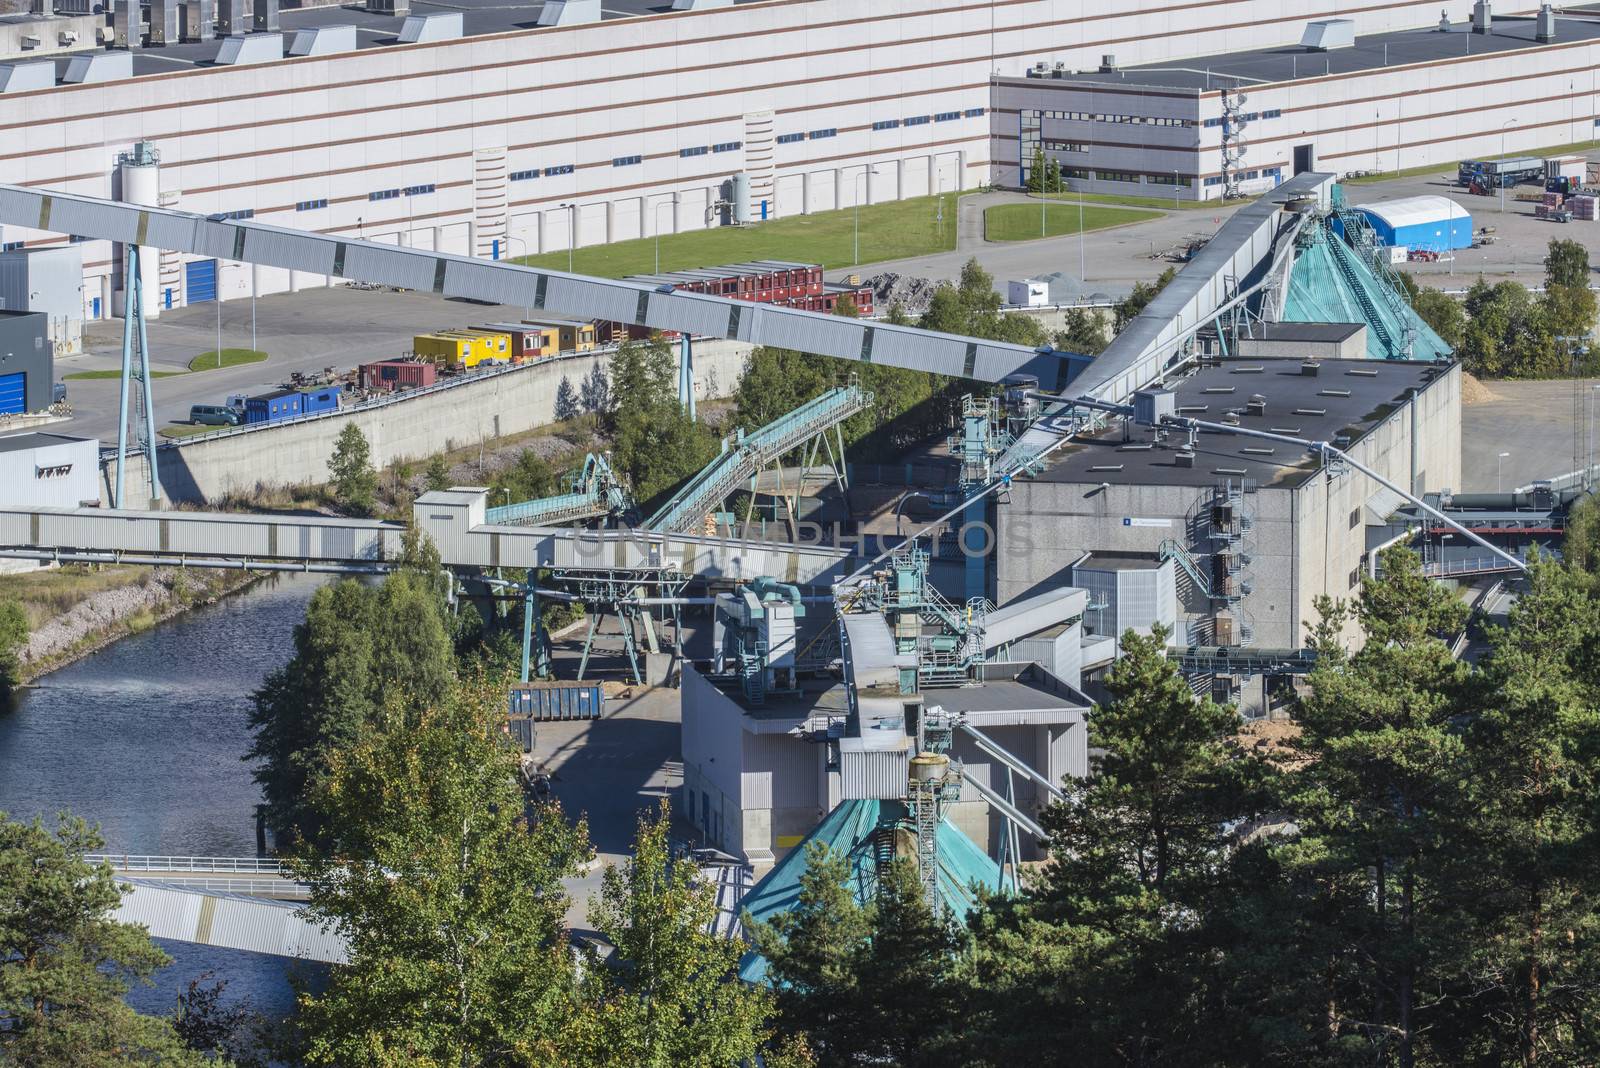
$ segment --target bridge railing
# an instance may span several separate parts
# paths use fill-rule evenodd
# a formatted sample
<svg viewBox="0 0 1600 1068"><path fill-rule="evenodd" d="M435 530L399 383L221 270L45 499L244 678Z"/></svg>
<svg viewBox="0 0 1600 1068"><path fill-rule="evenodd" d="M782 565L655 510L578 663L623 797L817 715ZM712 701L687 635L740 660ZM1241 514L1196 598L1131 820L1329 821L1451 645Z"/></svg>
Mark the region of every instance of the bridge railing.
<svg viewBox="0 0 1600 1068"><path fill-rule="evenodd" d="M252 874L283 876L283 867L277 859L254 857L221 857L165 855L93 854L86 854L84 859L92 864L107 863L117 870L124 872L206 872Z"/></svg>
<svg viewBox="0 0 1600 1068"><path fill-rule="evenodd" d="M310 887L305 884L277 878L230 877L225 875L205 876L168 876L164 874L148 880L139 878L137 873L125 873L122 877L132 883L177 888L182 890L232 894L288 900L304 900L311 896Z"/></svg>

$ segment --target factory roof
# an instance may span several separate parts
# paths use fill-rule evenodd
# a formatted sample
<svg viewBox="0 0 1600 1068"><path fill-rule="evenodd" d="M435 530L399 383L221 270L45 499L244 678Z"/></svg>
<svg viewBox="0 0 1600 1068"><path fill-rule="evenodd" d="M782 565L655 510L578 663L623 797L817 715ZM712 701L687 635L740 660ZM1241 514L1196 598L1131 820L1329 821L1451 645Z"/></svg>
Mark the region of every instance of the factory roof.
<svg viewBox="0 0 1600 1068"><path fill-rule="evenodd" d="M1361 438L1407 398L1408 390L1425 388L1444 368L1436 362L1347 359L1316 360L1317 376L1304 375L1299 359L1225 359L1171 385L1178 415L1219 423L1232 412L1243 412L1253 396L1265 398L1264 414L1241 414L1240 427L1272 431L1311 440L1326 440L1342 446ZM1059 483L1211 486L1224 479L1249 480L1262 487L1290 488L1318 469L1320 463L1299 446L1224 432L1202 431L1197 436L1193 467L1178 467L1178 450L1187 441L1181 432L1166 431L1158 442L1147 428L1134 427L1125 443L1120 426L1090 438L1078 438L1039 479Z"/></svg>
<svg viewBox="0 0 1600 1068"><path fill-rule="evenodd" d="M1174 62L1125 67L1110 72L1088 71L1067 74L1063 80L1075 83L1204 91L1294 81L1460 57L1550 47L1535 39L1534 18L1493 17L1491 34L1471 34L1467 23L1452 24L1448 33L1435 28L1395 31L1357 37L1353 46L1319 52L1297 44L1249 51L1217 54ZM1600 38L1600 20L1557 18L1554 44Z"/></svg>
<svg viewBox="0 0 1600 1068"><path fill-rule="evenodd" d="M280 25L285 50L291 45L295 31L340 26L355 26L357 50L397 45L404 17L370 12L354 5L311 8L281 8ZM411 5L412 16L456 12L463 14L464 36L468 37L535 29L544 0L451 0L437 3L419 2ZM159 74L214 65L224 41L218 39L132 50L134 76ZM604 21L657 14L671 9L663 0L605 0L602 7ZM49 57L57 60L57 79L64 74L71 56L65 54ZM753 0L733 0L744 4Z"/></svg>
<svg viewBox="0 0 1600 1068"><path fill-rule="evenodd" d="M0 453L24 451L42 448L74 444L95 440L41 432L30 432L0 438Z"/></svg>

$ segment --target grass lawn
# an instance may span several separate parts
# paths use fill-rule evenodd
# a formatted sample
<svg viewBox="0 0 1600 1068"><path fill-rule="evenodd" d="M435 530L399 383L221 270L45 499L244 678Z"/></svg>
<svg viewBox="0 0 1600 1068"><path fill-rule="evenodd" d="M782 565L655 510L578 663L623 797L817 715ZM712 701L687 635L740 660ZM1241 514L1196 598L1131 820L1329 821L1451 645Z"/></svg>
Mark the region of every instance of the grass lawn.
<svg viewBox="0 0 1600 1068"><path fill-rule="evenodd" d="M168 438L181 438L227 429L230 427L205 424L172 424L162 428L158 431L159 435Z"/></svg>
<svg viewBox="0 0 1600 1068"><path fill-rule="evenodd" d="M660 236L660 269L664 272L765 259L818 263L830 269L854 265L855 209L846 209L778 219L744 228L724 227ZM936 220L936 198L926 197L862 206L860 213L860 251L863 264L955 249L957 197L945 195L943 222ZM610 278L655 273L655 238L647 238L576 249L571 268L578 273ZM562 251L518 258L516 262L563 271L568 270L568 252ZM555 222L559 234L564 221L558 217Z"/></svg>
<svg viewBox="0 0 1600 1068"><path fill-rule="evenodd" d="M1008 204L991 207L985 210L985 237L991 241L1020 241L1078 233L1080 210L1075 201L1069 204L1049 204L1042 228L1041 209L1037 204ZM1089 231L1140 222L1157 217L1159 213L1089 205L1082 208L1083 229Z"/></svg>
<svg viewBox="0 0 1600 1068"><path fill-rule="evenodd" d="M100 370L75 372L63 375L63 380L107 380L120 378L121 372L115 369ZM184 371L151 371L152 379L177 376L189 373Z"/></svg>
<svg viewBox="0 0 1600 1068"><path fill-rule="evenodd" d="M1256 198L1243 198L1225 203L1219 200L1201 201L1181 198L1175 202L1171 197L1084 193L1081 198L1087 204L1105 204L1165 210L1201 210L1235 206ZM1080 199L1080 194L1073 192L1048 194L1048 199L1071 203L1075 203Z"/></svg>
<svg viewBox="0 0 1600 1068"><path fill-rule="evenodd" d="M208 350L193 358L189 364L190 371L201 371L260 362L267 360L267 353L258 350L235 348L223 348L219 364L216 350Z"/></svg>

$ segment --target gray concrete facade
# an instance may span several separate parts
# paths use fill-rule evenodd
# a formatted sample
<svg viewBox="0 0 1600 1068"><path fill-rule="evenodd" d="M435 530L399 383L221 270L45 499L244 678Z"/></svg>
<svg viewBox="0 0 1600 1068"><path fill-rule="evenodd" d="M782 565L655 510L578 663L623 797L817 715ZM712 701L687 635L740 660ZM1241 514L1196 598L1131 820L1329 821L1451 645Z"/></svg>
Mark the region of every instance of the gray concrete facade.
<svg viewBox="0 0 1600 1068"><path fill-rule="evenodd" d="M53 380L53 355L48 335L48 317L42 313L30 312L0 311L0 376L21 373L25 375L25 411L30 413L42 411L51 405Z"/></svg>

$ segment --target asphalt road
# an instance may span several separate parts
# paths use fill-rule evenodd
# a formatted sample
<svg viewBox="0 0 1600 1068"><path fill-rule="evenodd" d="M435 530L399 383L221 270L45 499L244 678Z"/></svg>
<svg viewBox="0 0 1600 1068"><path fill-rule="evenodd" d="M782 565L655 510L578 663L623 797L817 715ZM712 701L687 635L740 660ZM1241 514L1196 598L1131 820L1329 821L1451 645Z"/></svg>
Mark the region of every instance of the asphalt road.
<svg viewBox="0 0 1600 1068"><path fill-rule="evenodd" d="M157 428L186 419L193 403L220 404L231 393L257 394L284 384L292 371L317 372L330 365L344 372L363 362L403 354L416 333L524 318L524 309L477 304L429 294L358 290L338 286L263 297L256 302L256 348L269 353L265 362L153 379L152 385ZM165 312L148 326L153 371L184 371L194 355L216 349L216 303ZM116 379L67 381L74 417L51 428L58 432L115 441L120 387ZM120 368L121 321L92 323L84 355L57 360L57 379L78 371ZM222 346L226 348L251 348L251 302L238 300L221 303Z"/></svg>
<svg viewBox="0 0 1600 1068"><path fill-rule="evenodd" d="M1516 487L1581 469L1600 448L1600 382L1590 380L1547 380L1539 381L1490 381L1483 384L1494 396L1483 402L1462 405L1462 486L1451 488L1466 492L1510 491Z"/></svg>

